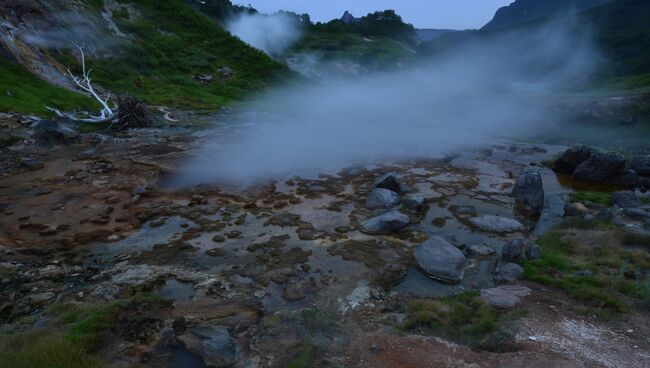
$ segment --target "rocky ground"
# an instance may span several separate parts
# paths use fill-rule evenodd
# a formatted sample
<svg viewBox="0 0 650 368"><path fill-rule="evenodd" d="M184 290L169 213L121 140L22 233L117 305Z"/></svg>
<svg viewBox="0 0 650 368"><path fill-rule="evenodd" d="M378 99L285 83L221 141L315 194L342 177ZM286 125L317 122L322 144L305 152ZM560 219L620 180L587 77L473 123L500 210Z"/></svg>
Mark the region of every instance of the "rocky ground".
<svg viewBox="0 0 650 368"><path fill-rule="evenodd" d="M205 139L213 139L196 123L171 125L160 116L156 127L119 133L80 133L72 127L23 116L1 115L2 153L0 188L0 331L6 336L44 331L78 344L107 366L212 367L642 367L650 366L650 331L646 276L650 233L650 208L642 190L647 190L643 156L629 164L624 157L564 147L500 144L438 158L347 168L334 175L322 174L317 178L288 178L242 189L207 186L167 189L166 181ZM635 269L623 272L625 285L641 286L628 294L618 287L615 302L590 294L606 272L602 262L559 265L554 252L565 252L544 241L551 231L561 242L576 236L581 247L585 238L600 242L605 235L621 252L607 256ZM599 244L569 256L582 262ZM573 180L591 180L588 193ZM182 115L182 121L201 121L202 117Z"/></svg>

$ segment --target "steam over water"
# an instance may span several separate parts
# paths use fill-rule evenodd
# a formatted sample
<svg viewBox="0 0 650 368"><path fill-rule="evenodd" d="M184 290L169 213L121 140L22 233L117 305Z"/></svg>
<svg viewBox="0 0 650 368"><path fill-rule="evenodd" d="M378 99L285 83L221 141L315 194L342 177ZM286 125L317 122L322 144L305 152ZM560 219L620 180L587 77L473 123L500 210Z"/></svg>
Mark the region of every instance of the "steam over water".
<svg viewBox="0 0 650 368"><path fill-rule="evenodd" d="M252 110L235 117L232 121L247 122L231 132L217 135L195 158L189 161L177 180L181 185L224 181L238 183L297 174L326 168L339 167L355 162L368 162L437 155L458 149L466 149L504 139L517 139L548 128L549 122L560 121L543 104L545 92L583 77L594 69L599 54L593 49L587 32L573 24L552 24L547 28L496 37L485 37L482 41L445 54L409 70L356 79L333 79L318 83L306 81L301 85L269 91L251 101ZM522 86L535 86L526 93L522 93Z"/></svg>

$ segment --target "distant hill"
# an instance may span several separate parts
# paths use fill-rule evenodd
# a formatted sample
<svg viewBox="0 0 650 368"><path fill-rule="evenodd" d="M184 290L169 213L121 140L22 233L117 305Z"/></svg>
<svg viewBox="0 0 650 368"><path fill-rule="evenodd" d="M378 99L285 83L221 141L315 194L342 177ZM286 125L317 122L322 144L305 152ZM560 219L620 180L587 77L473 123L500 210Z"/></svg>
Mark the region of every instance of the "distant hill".
<svg viewBox="0 0 650 368"><path fill-rule="evenodd" d="M650 0L617 0L607 2L603 5L579 12L575 14L575 24L585 29L591 30L597 47L607 62L607 66L591 79L589 87L624 89L630 89L650 87ZM439 55L471 42L480 42L505 33L521 34L544 26L555 19L568 16L564 14L559 17L549 17L502 27L488 27L480 30L446 33L427 42L422 42L418 48L418 55L425 57ZM526 2L546 3L546 1L533 1L527 0ZM555 3L555 0L548 0L548 3ZM520 0L516 2L524 4L524 0Z"/></svg>
<svg viewBox="0 0 650 368"><path fill-rule="evenodd" d="M565 15L582 11L602 5L612 1L613 0L517 0L508 6L498 9L493 19L482 28L485 30L490 30L507 27L547 17L555 17Z"/></svg>
<svg viewBox="0 0 650 368"><path fill-rule="evenodd" d="M451 32L456 32L456 30L444 29L416 29L415 31L419 42L424 42L429 41L444 34Z"/></svg>

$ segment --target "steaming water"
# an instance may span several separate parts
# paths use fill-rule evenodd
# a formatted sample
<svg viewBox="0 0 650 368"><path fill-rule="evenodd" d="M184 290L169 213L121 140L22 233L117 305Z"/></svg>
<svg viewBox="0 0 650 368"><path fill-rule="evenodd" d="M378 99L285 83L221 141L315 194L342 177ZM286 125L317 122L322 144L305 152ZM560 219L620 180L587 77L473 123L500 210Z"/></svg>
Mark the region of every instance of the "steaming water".
<svg viewBox="0 0 650 368"><path fill-rule="evenodd" d="M393 161L405 158L439 156L451 150L465 149L503 139L521 139L548 129L555 122L561 121L561 117L553 115L545 104L547 91L582 77L594 69L598 54L593 49L587 32L577 32L574 24L555 24L543 29L507 35L466 46L410 70L359 79L332 79L317 84L306 81L302 85L275 89L250 101L251 110L232 119L237 128L232 132L217 135L194 159L190 160L175 181L180 185L214 182L244 183L264 179L345 166L353 162Z"/></svg>

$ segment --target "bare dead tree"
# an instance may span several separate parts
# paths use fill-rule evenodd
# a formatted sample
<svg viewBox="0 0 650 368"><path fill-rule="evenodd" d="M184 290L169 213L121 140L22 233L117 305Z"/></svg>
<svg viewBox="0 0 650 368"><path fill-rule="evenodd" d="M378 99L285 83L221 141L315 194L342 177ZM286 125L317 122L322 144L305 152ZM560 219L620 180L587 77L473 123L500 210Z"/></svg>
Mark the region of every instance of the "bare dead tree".
<svg viewBox="0 0 650 368"><path fill-rule="evenodd" d="M59 117L73 121L84 123L94 123L99 124L108 123L112 123L118 119L118 114L108 104L110 97L110 92L105 99L101 98L92 85L92 80L90 76L92 69L87 69L85 60L84 45L72 44L79 50L81 57L82 76L80 77L71 72L69 68L67 70L67 74L77 87L91 95L94 99L98 101L102 107L100 114L95 116L85 113L83 117L76 113L67 113L51 107L45 107Z"/></svg>

